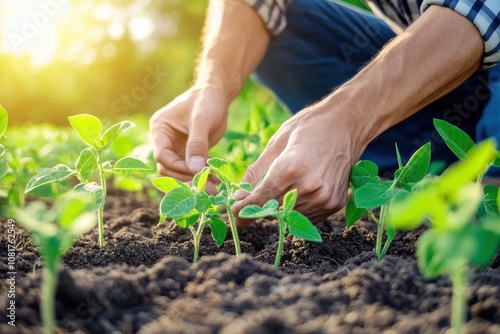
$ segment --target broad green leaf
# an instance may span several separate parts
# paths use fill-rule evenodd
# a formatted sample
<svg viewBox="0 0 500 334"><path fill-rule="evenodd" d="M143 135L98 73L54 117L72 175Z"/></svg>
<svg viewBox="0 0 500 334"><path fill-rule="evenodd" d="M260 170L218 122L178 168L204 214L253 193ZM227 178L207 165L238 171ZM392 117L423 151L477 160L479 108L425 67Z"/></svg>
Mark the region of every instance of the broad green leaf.
<svg viewBox="0 0 500 334"><path fill-rule="evenodd" d="M29 180L25 190L26 194L34 189L46 184L57 182L61 181L77 173L76 171L63 164L60 164L50 169L48 168L41 169Z"/></svg>
<svg viewBox="0 0 500 334"><path fill-rule="evenodd" d="M407 190L411 190L412 187L426 176L430 165L431 146L430 142L424 145L417 150L412 156L401 172L397 177L402 187Z"/></svg>
<svg viewBox="0 0 500 334"><path fill-rule="evenodd" d="M354 188L359 188L372 180L377 177L378 173L378 168L376 164L368 160L361 160L354 166L351 172L351 183Z"/></svg>
<svg viewBox="0 0 500 334"><path fill-rule="evenodd" d="M288 229L291 234L296 237L309 241L318 242L323 242L320 234L316 227L312 224L310 220L299 212L295 211L291 211L288 215L287 224L288 222Z"/></svg>
<svg viewBox="0 0 500 334"><path fill-rule="evenodd" d="M104 192L101 186L95 182L92 182L87 184L81 183L75 186L74 189L75 192L84 194L84 195L89 197L89 201L90 205L89 206L88 211L95 212L99 209L105 200L104 196Z"/></svg>
<svg viewBox="0 0 500 334"><path fill-rule="evenodd" d="M6 110L0 105L0 136L1 138L4 134L7 128L8 124L8 114Z"/></svg>
<svg viewBox="0 0 500 334"><path fill-rule="evenodd" d="M239 215L240 218L249 219L255 219L267 217L269 216L276 217L278 212L277 209L271 208L263 208L257 205L249 205L240 210Z"/></svg>
<svg viewBox="0 0 500 334"><path fill-rule="evenodd" d="M89 204L90 198L85 194L80 193L78 197L70 193L58 201L58 205L57 209L59 217L58 218L59 226L70 231L74 230L79 232L82 229L74 226L77 218L84 213L89 213ZM84 231L88 226L83 226ZM89 229L93 228L93 224L92 224ZM94 218L93 223L97 221ZM76 235L80 233L75 233Z"/></svg>
<svg viewBox="0 0 500 334"><path fill-rule="evenodd" d="M363 209L357 208L357 207L352 196L351 197L346 206L345 212L346 218L346 226L349 227L353 226L365 213L367 209L361 208Z"/></svg>
<svg viewBox="0 0 500 334"><path fill-rule="evenodd" d="M196 205L195 207L198 212L203 213L207 211L212 205L208 195L207 194L203 192L200 192L195 195L196 197Z"/></svg>
<svg viewBox="0 0 500 334"><path fill-rule="evenodd" d="M489 184L484 186L483 191L484 196L483 201L483 203L486 213L491 216L499 216L500 214L498 205L499 187L494 185Z"/></svg>
<svg viewBox="0 0 500 334"><path fill-rule="evenodd" d="M498 150L496 153L496 156L492 163L492 166L499 168L500 168L500 153Z"/></svg>
<svg viewBox="0 0 500 334"><path fill-rule="evenodd" d="M393 194L392 189L388 189L383 185L379 183L366 183L361 187L355 190L353 194L354 201L357 207L360 208L371 209L380 207L388 202L392 198Z"/></svg>
<svg viewBox="0 0 500 334"><path fill-rule="evenodd" d="M222 246L226 238L227 230L226 224L221 219L214 217L212 217L209 221L209 225L211 229L211 234L218 247Z"/></svg>
<svg viewBox="0 0 500 334"><path fill-rule="evenodd" d="M166 194L162 200L160 204L160 211L161 215L171 218L181 218L189 213L195 209L196 203L196 198L194 194L188 189L182 187L178 187L173 189Z"/></svg>
<svg viewBox="0 0 500 334"><path fill-rule="evenodd" d="M174 178L170 177L158 177L160 178L155 178L151 180L151 181L156 188L161 191L165 193L167 193L171 191L171 190L175 188L182 187L188 189L190 189L188 185Z"/></svg>
<svg viewBox="0 0 500 334"><path fill-rule="evenodd" d="M146 172L151 171L150 167L140 160L132 157L126 157L119 159L113 166L113 171L123 175L127 174L130 172Z"/></svg>
<svg viewBox="0 0 500 334"><path fill-rule="evenodd" d="M101 145L103 146L103 150L109 148L114 139L119 135L123 133L136 126L133 122L127 121L123 121L121 122L116 124L110 127L101 137Z"/></svg>
<svg viewBox="0 0 500 334"><path fill-rule="evenodd" d="M485 140L469 151L464 160L456 163L449 167L441 176L436 183L437 187L445 194L452 195L466 184L477 180L479 176L483 174L494 158L496 153L494 140Z"/></svg>
<svg viewBox="0 0 500 334"><path fill-rule="evenodd" d="M279 205L279 203L278 201L274 199L271 199L267 201L263 206L264 209L273 209L277 210Z"/></svg>
<svg viewBox="0 0 500 334"><path fill-rule="evenodd" d="M221 190L216 196L210 197L213 205L218 206L227 204L229 200L228 194L226 190Z"/></svg>
<svg viewBox="0 0 500 334"><path fill-rule="evenodd" d="M216 158L212 158L208 160L208 163L211 167L214 172L221 181L228 184L228 185L234 182L235 176L234 171L231 165L226 161L222 159Z"/></svg>
<svg viewBox="0 0 500 334"><path fill-rule="evenodd" d="M13 216L19 224L25 228L33 234L39 237L51 237L57 235L57 226L51 222L41 221L35 217L32 213L30 209L35 202L29 205L29 206L22 209L16 208L12 208L11 210Z"/></svg>
<svg viewBox="0 0 500 334"><path fill-rule="evenodd" d="M174 218L174 222L180 227L183 228L187 228L195 225L198 221L200 217L199 213L193 210L194 211L192 211L186 215L178 218Z"/></svg>
<svg viewBox="0 0 500 334"><path fill-rule="evenodd" d="M452 152L456 155L459 159L464 160L469 150L475 147L475 143L469 136L469 135L459 128L443 120L437 119L432 120L436 129Z"/></svg>
<svg viewBox="0 0 500 334"><path fill-rule="evenodd" d="M193 186L199 190L204 192L210 171L209 167L204 167L201 171L196 174L193 179Z"/></svg>
<svg viewBox="0 0 500 334"><path fill-rule="evenodd" d="M92 147L100 149L102 147L101 140L102 124L100 120L96 117L88 114L81 114L79 115L71 116L68 118L71 125L76 131L81 139L86 143Z"/></svg>
<svg viewBox="0 0 500 334"><path fill-rule="evenodd" d="M87 182L89 178L93 171L97 169L97 157L96 159L94 148L85 148L80 154L78 158L75 163L75 167L81 177L82 181Z"/></svg>
<svg viewBox="0 0 500 334"><path fill-rule="evenodd" d="M283 199L283 207L282 212L283 210L283 216L286 218L290 212L294 209L296 203L297 195L297 189L293 189L286 193Z"/></svg>
<svg viewBox="0 0 500 334"><path fill-rule="evenodd" d="M387 219L398 230L412 230L420 226L424 221L426 217L430 218L436 226L447 226L447 207L445 202L434 192L429 191L427 192L419 192L408 195L406 199L401 201L393 201L389 208Z"/></svg>
<svg viewBox="0 0 500 334"><path fill-rule="evenodd" d="M7 163L8 162L2 161L0 161L0 179L1 179L6 175L8 171L8 167L9 167Z"/></svg>
<svg viewBox="0 0 500 334"><path fill-rule="evenodd" d="M137 192L141 191L144 187L143 184L143 180L131 177L116 175L113 179L113 186L117 188L118 189L124 190L128 192Z"/></svg>

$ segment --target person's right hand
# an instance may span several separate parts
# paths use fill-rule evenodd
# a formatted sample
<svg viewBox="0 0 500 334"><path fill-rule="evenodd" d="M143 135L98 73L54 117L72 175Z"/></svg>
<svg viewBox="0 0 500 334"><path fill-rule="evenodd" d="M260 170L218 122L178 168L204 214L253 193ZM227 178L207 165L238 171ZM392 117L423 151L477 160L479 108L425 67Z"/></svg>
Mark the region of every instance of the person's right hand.
<svg viewBox="0 0 500 334"><path fill-rule="evenodd" d="M229 103L222 89L212 86L200 87L192 87L155 113L150 120L150 129L153 138L154 152L155 159L158 163L158 170L163 175L174 177L182 181L188 181L205 166L208 156L208 149L217 143L223 135L226 128Z"/></svg>

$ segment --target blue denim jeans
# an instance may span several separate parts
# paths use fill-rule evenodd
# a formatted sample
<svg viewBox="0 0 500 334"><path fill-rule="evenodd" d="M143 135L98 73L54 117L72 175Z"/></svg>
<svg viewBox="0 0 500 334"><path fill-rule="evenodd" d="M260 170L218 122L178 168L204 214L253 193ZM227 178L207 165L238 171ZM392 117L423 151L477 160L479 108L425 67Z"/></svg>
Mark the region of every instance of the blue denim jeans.
<svg viewBox="0 0 500 334"><path fill-rule="evenodd" d="M395 34L385 22L368 12L353 7L328 0L294 0L287 11L287 28L278 36L273 38L262 62L253 75L254 79L271 90L275 95L292 113L296 113L305 107L321 99L355 75L360 68L376 55L379 51ZM397 161L395 151L395 143L397 143L403 159L407 160L418 148L427 142L431 142L433 161L444 161L447 165L458 160L446 146L433 126L433 118L443 119L463 129L473 138L478 138L476 128L477 123L485 122L489 125L488 136L500 134L498 127L492 126L491 120L482 119L483 111L490 97L488 78L488 71L479 71L455 90L426 107L411 117L384 132L368 146L361 158L372 160L379 166L381 174L389 176L397 169ZM494 91L497 97L497 102L485 116L496 119L495 125L499 124L500 115L498 98L500 87Z"/></svg>

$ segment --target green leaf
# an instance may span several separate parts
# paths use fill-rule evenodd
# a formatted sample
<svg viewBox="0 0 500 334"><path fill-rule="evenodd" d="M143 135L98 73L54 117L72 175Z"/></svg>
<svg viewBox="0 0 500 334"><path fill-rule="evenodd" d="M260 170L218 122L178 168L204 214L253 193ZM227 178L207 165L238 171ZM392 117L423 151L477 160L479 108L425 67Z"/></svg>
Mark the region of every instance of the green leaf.
<svg viewBox="0 0 500 334"><path fill-rule="evenodd" d="M193 210L188 214L184 216L178 218L174 218L174 222L180 227L183 228L187 228L195 225L199 219L201 215L197 212Z"/></svg>
<svg viewBox="0 0 500 334"><path fill-rule="evenodd" d="M213 171L221 181L229 185L230 184L234 182L235 176L234 171L231 165L226 161L222 159L218 158L212 158L208 160L208 164L211 168Z"/></svg>
<svg viewBox="0 0 500 334"><path fill-rule="evenodd" d="M424 145L417 150L412 156L404 168L401 172L397 177L400 183L404 189L409 190L417 183L423 179L427 175L430 163L431 147L431 143L429 142Z"/></svg>
<svg viewBox="0 0 500 334"><path fill-rule="evenodd" d="M498 206L498 201L497 201L499 194L499 187L494 185L489 184L484 186L483 191L484 196L482 201L483 203L484 208L487 214L491 216L499 216L500 214Z"/></svg>
<svg viewBox="0 0 500 334"><path fill-rule="evenodd" d="M151 181L156 188L161 191L165 193L167 193L171 191L171 190L175 188L182 187L187 189L191 188L186 184L174 178L170 177L161 177L159 178L155 178L151 180Z"/></svg>
<svg viewBox="0 0 500 334"><path fill-rule="evenodd" d="M459 159L464 160L469 150L475 147L475 143L469 136L469 135L462 130L455 126L443 120L437 119L432 120L436 129L452 152L456 155Z"/></svg>
<svg viewBox="0 0 500 334"><path fill-rule="evenodd" d="M310 222L310 220L299 212L292 210L288 215L287 220L289 232L294 236L308 241L319 242L323 242L320 234L316 227Z"/></svg>
<svg viewBox="0 0 500 334"><path fill-rule="evenodd" d="M216 195L217 196L211 197L210 197L213 204L214 205L216 206L223 205L227 204L229 200L228 194L226 190L223 190Z"/></svg>
<svg viewBox="0 0 500 334"><path fill-rule="evenodd" d="M193 186L199 190L204 192L210 171L209 167L204 167L201 171L196 174L193 179Z"/></svg>
<svg viewBox="0 0 500 334"><path fill-rule="evenodd" d="M252 191L252 185L248 183L243 183L239 184L236 184L234 185L236 189L239 189L249 193L253 192Z"/></svg>
<svg viewBox="0 0 500 334"><path fill-rule="evenodd" d="M383 185L379 183L366 183L361 187L355 190L353 194L354 201L357 207L360 208L371 209L380 207L388 202L392 198L393 194L392 189L388 189Z"/></svg>
<svg viewBox="0 0 500 334"><path fill-rule="evenodd" d="M4 134L7 128L8 124L8 114L6 110L0 105L0 136L1 138Z"/></svg>
<svg viewBox="0 0 500 334"><path fill-rule="evenodd" d="M418 227L423 223L424 219L428 216L432 219L434 224L438 226L447 226L447 204L435 193L430 191L426 192L424 191L410 194L403 201L395 201L390 205L387 220L398 230L412 230Z"/></svg>
<svg viewBox="0 0 500 334"><path fill-rule="evenodd" d="M132 157L126 157L119 159L113 166L113 171L117 172L119 174L125 175L129 173L130 172L147 172L152 170L150 167L140 160Z"/></svg>
<svg viewBox="0 0 500 334"><path fill-rule="evenodd" d="M294 209L296 203L297 195L297 189L293 189L286 193L283 199L283 217L287 217L290 212Z"/></svg>
<svg viewBox="0 0 500 334"><path fill-rule="evenodd" d="M207 211L212 205L208 195L207 194L203 192L200 192L195 195L196 197L196 205L195 207L198 212L203 213Z"/></svg>
<svg viewBox="0 0 500 334"><path fill-rule="evenodd" d="M477 180L479 175L483 174L494 158L496 153L495 144L493 140L485 140L469 151L464 160L454 164L451 166L444 172L436 183L437 187L445 194L452 195L466 184Z"/></svg>
<svg viewBox="0 0 500 334"><path fill-rule="evenodd" d="M196 198L194 194L188 189L182 187L178 187L173 189L166 194L162 200L160 204L160 211L161 215L171 218L181 218L189 213L195 209L196 203Z"/></svg>
<svg viewBox="0 0 500 334"><path fill-rule="evenodd" d="M97 157L96 159L94 148L85 148L80 154L78 158L75 163L75 167L82 180L86 183L89 179L89 178L93 171L97 169Z"/></svg>
<svg viewBox="0 0 500 334"><path fill-rule="evenodd" d="M161 225L162 224L166 221L167 217L162 215L162 217L161 215L157 224L157 226Z"/></svg>
<svg viewBox="0 0 500 334"><path fill-rule="evenodd" d="M41 169L29 180L25 190L26 194L34 189L46 184L57 182L61 181L77 173L76 171L63 164L60 164L50 169L48 168Z"/></svg>
<svg viewBox="0 0 500 334"><path fill-rule="evenodd" d="M123 133L136 126L133 122L127 121L123 121L121 122L116 124L110 127L101 137L101 145L103 146L103 150L109 148L115 138L119 135Z"/></svg>
<svg viewBox="0 0 500 334"><path fill-rule="evenodd" d="M89 204L90 198L85 195L79 194L78 197L70 193L59 200L58 205L59 226L70 231L74 235L87 232L94 226L97 221L95 215L89 212ZM78 218L85 213L91 214L85 217L94 217L86 220L81 222L82 226L78 226Z"/></svg>
<svg viewBox="0 0 500 334"><path fill-rule="evenodd" d="M9 165L8 167L8 165L7 162L3 161L0 161L0 180L7 174Z"/></svg>
<svg viewBox="0 0 500 334"><path fill-rule="evenodd" d="M272 209L277 210L279 205L279 203L278 201L274 199L271 199L267 201L263 206L264 209Z"/></svg>
<svg viewBox="0 0 500 334"><path fill-rule="evenodd" d="M255 219L267 217L269 216L276 217L278 213L277 209L271 208L263 208L257 205L249 205L240 210L239 215L240 218L249 219Z"/></svg>
<svg viewBox="0 0 500 334"><path fill-rule="evenodd" d="M87 211L95 212L99 210L105 199L104 196L104 192L101 186L95 182L92 182L87 184L81 183L77 185L73 188L75 192L83 194L89 197L89 201L90 205Z"/></svg>
<svg viewBox="0 0 500 334"><path fill-rule="evenodd" d="M211 229L211 234L218 247L221 247L224 242L226 238L227 230L226 224L221 219L214 217L212 217L209 221L209 225Z"/></svg>
<svg viewBox="0 0 500 334"><path fill-rule="evenodd" d="M355 189L361 187L375 178L377 178L378 172L378 168L376 164L371 161L367 160L362 160L357 163L353 168L351 172L351 183Z"/></svg>
<svg viewBox="0 0 500 334"><path fill-rule="evenodd" d="M79 115L71 116L68 118L71 125L76 131L81 139L90 146L98 149L102 147L101 140L102 124L100 120L96 117L88 114L81 114Z"/></svg>
<svg viewBox="0 0 500 334"><path fill-rule="evenodd" d="M398 164L398 168L399 168L403 167L402 162L402 161L399 149L396 141L395 143L395 147L397 158Z"/></svg>
<svg viewBox="0 0 500 334"><path fill-rule="evenodd" d="M346 226L349 227L353 226L365 213L367 209L361 208L357 208L353 197L351 196L346 206Z"/></svg>

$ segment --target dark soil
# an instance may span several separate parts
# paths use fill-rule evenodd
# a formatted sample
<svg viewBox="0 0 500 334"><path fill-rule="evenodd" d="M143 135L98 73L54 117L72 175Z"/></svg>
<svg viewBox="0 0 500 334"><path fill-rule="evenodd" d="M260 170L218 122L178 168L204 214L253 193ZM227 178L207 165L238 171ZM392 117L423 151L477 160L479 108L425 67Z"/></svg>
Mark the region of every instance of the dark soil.
<svg viewBox="0 0 500 334"><path fill-rule="evenodd" d="M277 246L278 232L275 222L259 221L239 231L244 256L235 258L232 239L227 240L221 248L216 247L207 228L200 251L201 258L198 264L191 263L193 249L191 234L170 223L157 227L158 205L145 195L139 198L132 194L112 190L107 201L105 215L106 247L98 247L97 229L79 238L63 259L56 296L57 325L60 333L378 333L446 333L450 324L451 283L446 276L430 282L420 276L415 259L415 243L423 230L398 234L386 257L379 262L374 255L375 231L371 223L363 222L347 230L341 213L318 225L324 241L320 244L306 242L287 236L280 270L272 266ZM16 327L7 325L6 310L8 301L6 219L2 219L0 270L1 277L0 294L0 333L42 333L39 306L42 261L28 234L16 226L18 248L16 258ZM500 255L490 266L477 271L472 280L468 295L468 333L500 333Z"/></svg>

